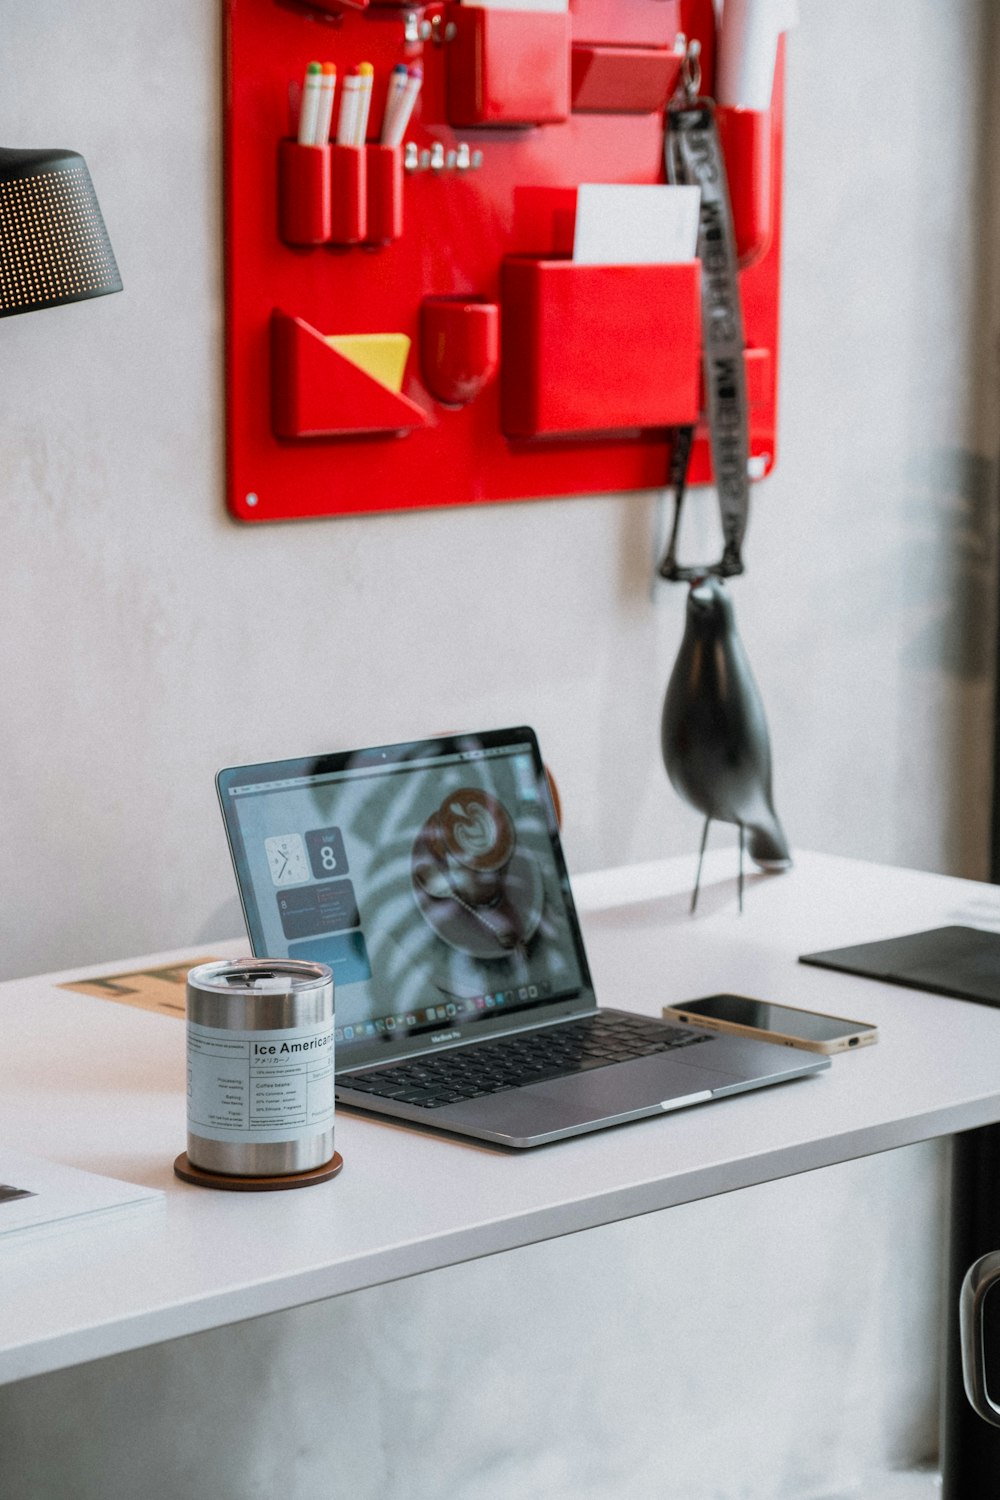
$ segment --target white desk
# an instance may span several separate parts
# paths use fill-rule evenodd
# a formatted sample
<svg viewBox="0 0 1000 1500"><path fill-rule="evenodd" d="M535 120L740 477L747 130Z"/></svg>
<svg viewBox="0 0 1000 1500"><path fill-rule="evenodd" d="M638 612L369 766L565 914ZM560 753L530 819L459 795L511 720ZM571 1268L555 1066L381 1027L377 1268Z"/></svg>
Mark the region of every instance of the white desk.
<svg viewBox="0 0 1000 1500"><path fill-rule="evenodd" d="M177 1182L171 1164L185 1143L183 1022L57 989L58 981L148 965L148 957L0 984L0 1034L5 1038L0 1133L9 1147L166 1190L164 1205L22 1242L0 1240L0 1382L8 1382L737 1188L1000 1120L1000 1011L808 968L794 962L798 953L956 921L1000 926L1000 889L967 882L803 853L789 875L748 879L745 914L736 914L734 854L722 850L709 858L697 918L686 915L694 861L688 858L584 876L574 882L600 1001L657 1015L662 1003L729 988L877 1022L880 1044L839 1058L820 1076L527 1152L507 1153L340 1111L336 1139L347 1165L338 1180L306 1190L255 1195L213 1193Z"/></svg>

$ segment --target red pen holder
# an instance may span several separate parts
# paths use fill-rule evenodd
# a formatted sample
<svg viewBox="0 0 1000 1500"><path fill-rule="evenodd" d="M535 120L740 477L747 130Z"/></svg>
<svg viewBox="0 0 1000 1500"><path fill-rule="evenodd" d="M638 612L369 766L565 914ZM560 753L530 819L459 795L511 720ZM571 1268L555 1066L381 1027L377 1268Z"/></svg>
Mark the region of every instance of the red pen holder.
<svg viewBox="0 0 1000 1500"><path fill-rule="evenodd" d="M499 357L499 310L496 304L471 298L444 296L425 297L421 306L421 361L424 383L431 394L444 405L461 406L473 400L495 375Z"/></svg>
<svg viewBox="0 0 1000 1500"><path fill-rule="evenodd" d="M308 247L324 244L330 239L331 230L330 147L304 146L286 138L280 142L278 163L279 173L279 232L283 242L296 247Z"/></svg>
<svg viewBox="0 0 1000 1500"><path fill-rule="evenodd" d="M357 244L365 240L367 229L367 154L365 148L333 144L327 148L330 156L331 210L331 242L337 245Z"/></svg>
<svg viewBox="0 0 1000 1500"><path fill-rule="evenodd" d="M447 111L449 123L461 127L544 124L566 120L570 110L570 12L507 11L452 3L448 8L448 21L456 31L448 44Z"/></svg>
<svg viewBox="0 0 1000 1500"><path fill-rule="evenodd" d="M716 120L721 148L725 159L739 264L743 270L760 259L770 246L773 230L773 123L771 111L756 111L734 106L716 106Z"/></svg>
<svg viewBox="0 0 1000 1500"><path fill-rule="evenodd" d="M384 244L400 238L403 232L403 156L401 147L374 144L366 147L366 179L367 219L365 244Z"/></svg>
<svg viewBox="0 0 1000 1500"><path fill-rule="evenodd" d="M504 261L502 272L501 424L507 437L526 438L549 434L662 427L695 423L699 414L700 350L700 261L669 265L587 266L575 262L512 257Z"/></svg>

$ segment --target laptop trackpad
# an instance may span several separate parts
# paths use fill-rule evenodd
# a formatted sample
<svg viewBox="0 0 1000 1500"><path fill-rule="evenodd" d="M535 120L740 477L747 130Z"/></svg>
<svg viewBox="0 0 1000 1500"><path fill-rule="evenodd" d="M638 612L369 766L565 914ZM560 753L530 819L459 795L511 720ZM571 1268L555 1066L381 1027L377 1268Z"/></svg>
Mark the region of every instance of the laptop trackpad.
<svg viewBox="0 0 1000 1500"><path fill-rule="evenodd" d="M634 1108L682 1096L700 1094L732 1082L732 1075L677 1056L658 1054L603 1068L593 1069L568 1078L552 1080L531 1087L531 1095L559 1100L568 1088L586 1092L586 1096L602 1102L618 1099L635 1100Z"/></svg>
<svg viewBox="0 0 1000 1500"><path fill-rule="evenodd" d="M468 1109L482 1127L518 1135L542 1134L590 1121L609 1120L654 1110L689 1097L693 1104L709 1097L713 1089L732 1083L732 1075L660 1054L526 1086L472 1101L466 1106L455 1104L437 1116L445 1127Z"/></svg>

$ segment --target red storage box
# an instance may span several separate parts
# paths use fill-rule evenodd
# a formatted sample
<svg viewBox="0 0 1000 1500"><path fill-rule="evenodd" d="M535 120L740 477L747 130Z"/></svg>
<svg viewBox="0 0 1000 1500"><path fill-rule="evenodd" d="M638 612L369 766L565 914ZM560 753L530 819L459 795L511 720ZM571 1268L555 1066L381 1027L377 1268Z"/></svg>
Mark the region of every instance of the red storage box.
<svg viewBox="0 0 1000 1500"><path fill-rule="evenodd" d="M588 266L570 261L511 257L504 261L502 273L501 376L501 425L507 437L524 438L563 433L665 427L696 422L699 411L700 355L700 261L668 265Z"/></svg>
<svg viewBox="0 0 1000 1500"><path fill-rule="evenodd" d="M716 106L716 118L720 142L725 160L739 263L743 270L762 257L769 248L773 233L773 123L770 111L754 111L733 106Z"/></svg>
<svg viewBox="0 0 1000 1500"><path fill-rule="evenodd" d="M448 44L447 111L450 124L461 127L544 124L567 120L570 110L570 12L508 11L452 4L447 13L457 30Z"/></svg>
<svg viewBox="0 0 1000 1500"><path fill-rule="evenodd" d="M387 388L329 346L322 334L304 320L275 308L271 320L272 423L275 436L287 439L327 437L345 434L401 434L428 424L426 413L406 397Z"/></svg>
<svg viewBox="0 0 1000 1500"><path fill-rule="evenodd" d="M671 49L603 45L592 43L574 43L571 56L572 108L574 112L615 113L651 113L661 110L670 98L680 73L683 55Z"/></svg>
<svg viewBox="0 0 1000 1500"><path fill-rule="evenodd" d="M705 32L694 22L711 18L693 16L692 11L698 9L685 0L686 16L682 15L682 0L641 0L637 3L630 3L626 0L572 0L574 42L655 47L664 45L685 29L701 38Z"/></svg>

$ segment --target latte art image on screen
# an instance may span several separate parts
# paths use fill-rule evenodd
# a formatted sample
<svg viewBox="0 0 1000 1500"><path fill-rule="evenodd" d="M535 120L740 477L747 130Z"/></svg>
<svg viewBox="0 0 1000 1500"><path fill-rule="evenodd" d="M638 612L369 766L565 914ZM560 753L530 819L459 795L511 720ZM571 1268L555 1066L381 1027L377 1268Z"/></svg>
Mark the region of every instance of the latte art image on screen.
<svg viewBox="0 0 1000 1500"><path fill-rule="evenodd" d="M449 887L456 897L475 907L495 902L501 894L503 878L515 850L516 836L513 823L502 802L481 788L463 787L448 796L426 823L422 832L430 853L447 873Z"/></svg>
<svg viewBox="0 0 1000 1500"><path fill-rule="evenodd" d="M437 824L442 842L448 851L471 868L482 870L500 870L509 860L514 849L515 835L511 820L502 803L481 788L465 787L445 798L437 814Z"/></svg>
<svg viewBox="0 0 1000 1500"><path fill-rule="evenodd" d="M428 817L413 843L412 878L419 908L429 925L452 948L483 959L521 951L537 930L544 902L544 887L537 861L526 851L518 849L514 823L500 800L477 787L461 787L447 796L439 808Z"/></svg>

